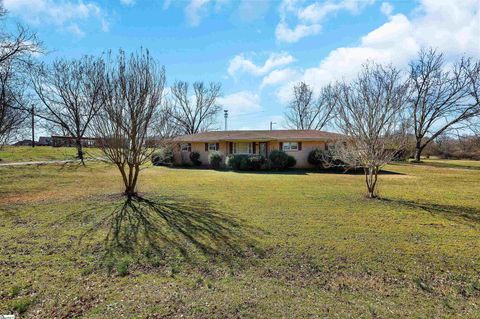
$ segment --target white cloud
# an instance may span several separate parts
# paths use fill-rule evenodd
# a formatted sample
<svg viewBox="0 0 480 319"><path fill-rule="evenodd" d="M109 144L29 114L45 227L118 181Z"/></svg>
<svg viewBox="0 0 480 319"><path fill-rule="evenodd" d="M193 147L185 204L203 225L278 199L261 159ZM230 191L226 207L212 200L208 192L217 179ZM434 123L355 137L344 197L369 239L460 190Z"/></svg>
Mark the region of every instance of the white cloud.
<svg viewBox="0 0 480 319"><path fill-rule="evenodd" d="M65 29L68 31L79 37L81 37L85 36L85 34L79 27L76 23L74 23L70 25Z"/></svg>
<svg viewBox="0 0 480 319"><path fill-rule="evenodd" d="M241 20L247 22L253 22L259 20L264 17L269 8L270 4L269 0L258 0L254 1L250 0L242 0L238 8L238 14Z"/></svg>
<svg viewBox="0 0 480 319"><path fill-rule="evenodd" d="M259 95L249 91L241 91L226 96L218 99L218 101L224 108L229 110L229 115L232 116L248 113L254 112L261 111L260 99Z"/></svg>
<svg viewBox="0 0 480 319"><path fill-rule="evenodd" d="M286 23L280 22L277 26L275 32L276 38L281 41L289 43L293 43L307 36L312 35L318 34L321 30L321 25L317 24L309 25L302 24L298 24L294 29L290 29Z"/></svg>
<svg viewBox="0 0 480 319"><path fill-rule="evenodd" d="M98 20L103 31L108 30L108 23L105 14L98 5L92 2L74 1L40 0L4 0L4 5L7 10L13 14L20 17L29 23L35 25L48 24L56 26L71 32L77 35L84 34L78 23L82 21L88 22L92 18Z"/></svg>
<svg viewBox="0 0 480 319"><path fill-rule="evenodd" d="M185 11L186 18L188 22L191 26L197 26L200 24L202 15L205 10L205 5L209 4L209 0L191 0L189 4L186 6Z"/></svg>
<svg viewBox="0 0 480 319"><path fill-rule="evenodd" d="M278 70L274 70L264 77L261 84L260 88L264 88L265 86L274 85L281 83L285 83L286 81L290 81L299 76L299 72L294 69L290 68L286 68L284 69Z"/></svg>
<svg viewBox="0 0 480 319"><path fill-rule="evenodd" d="M238 55L231 59L229 64L228 71L229 75L233 75L238 72L244 72L259 76L267 73L275 68L287 65L295 61L294 57L285 52L281 52L279 53L271 53L268 58L262 66L258 66L243 54Z"/></svg>
<svg viewBox="0 0 480 319"><path fill-rule="evenodd" d="M195 27L200 25L202 18L209 14L212 6L208 6L214 2L213 9L215 12L219 12L225 5L229 3L229 0L191 0L185 8L185 16L187 21L189 25ZM170 5L170 1L166 0L163 6L166 10Z"/></svg>
<svg viewBox="0 0 480 319"><path fill-rule="evenodd" d="M302 75L298 80L302 80L310 84L317 89L326 84L342 78L349 79L356 75L362 64L369 60L379 63L390 63L402 67L406 66L409 60L415 57L422 47L432 47L437 48L448 56L457 55L465 53L480 58L480 38L477 33L480 28L480 15L478 7L478 0L448 1L423 0L419 7L415 9L413 18L409 18L401 13L389 17L389 21L362 37L358 46L338 48L332 51L315 67L305 69ZM283 86L276 94L282 103L288 101L293 83L292 81Z"/></svg>
<svg viewBox="0 0 480 319"><path fill-rule="evenodd" d="M387 16L389 16L391 15L393 11L393 7L390 3L386 2L383 2L380 9L383 14Z"/></svg>
<svg viewBox="0 0 480 319"><path fill-rule="evenodd" d="M134 0L120 0L120 1L123 5L130 6L134 5L136 1Z"/></svg>
<svg viewBox="0 0 480 319"><path fill-rule="evenodd" d="M284 0L280 6L280 21L275 30L276 39L282 42L292 43L296 42L305 37L317 34L323 29L321 23L330 15L342 10L345 10L352 13L356 13L366 6L372 4L375 0L364 0L360 1L356 0L330 0L322 2L318 1L305 7L298 6L303 1L291 0ZM288 17L298 20L298 24L294 27L290 28L287 22Z"/></svg>

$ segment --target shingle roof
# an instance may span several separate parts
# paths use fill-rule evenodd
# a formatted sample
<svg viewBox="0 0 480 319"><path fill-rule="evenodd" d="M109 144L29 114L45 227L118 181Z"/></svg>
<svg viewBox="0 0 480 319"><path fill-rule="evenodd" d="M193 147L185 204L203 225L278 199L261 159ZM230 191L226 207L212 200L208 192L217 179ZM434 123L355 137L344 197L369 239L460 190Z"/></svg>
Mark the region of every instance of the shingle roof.
<svg viewBox="0 0 480 319"><path fill-rule="evenodd" d="M338 139L343 136L340 134L315 130L239 130L237 131L212 131L180 136L175 138L175 141L182 142L205 142L228 141L305 141L309 140L314 141L321 140L321 141Z"/></svg>

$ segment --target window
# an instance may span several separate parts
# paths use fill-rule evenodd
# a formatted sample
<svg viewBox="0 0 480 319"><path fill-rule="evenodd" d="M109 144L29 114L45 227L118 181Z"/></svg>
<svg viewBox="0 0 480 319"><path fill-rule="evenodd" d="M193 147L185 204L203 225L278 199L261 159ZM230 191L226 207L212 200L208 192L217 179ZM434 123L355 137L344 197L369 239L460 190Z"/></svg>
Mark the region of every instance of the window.
<svg viewBox="0 0 480 319"><path fill-rule="evenodd" d="M190 152L191 150L191 144L189 143L185 143L181 144L181 151L184 152Z"/></svg>
<svg viewBox="0 0 480 319"><path fill-rule="evenodd" d="M209 143L208 146L208 151L215 151L219 150L217 148L217 143Z"/></svg>
<svg viewBox="0 0 480 319"><path fill-rule="evenodd" d="M233 143L233 153L236 154L252 154L252 143L240 142L242 143Z"/></svg>
<svg viewBox="0 0 480 319"><path fill-rule="evenodd" d="M286 151L295 151L299 150L299 143L297 142L284 142L283 145L283 150Z"/></svg>

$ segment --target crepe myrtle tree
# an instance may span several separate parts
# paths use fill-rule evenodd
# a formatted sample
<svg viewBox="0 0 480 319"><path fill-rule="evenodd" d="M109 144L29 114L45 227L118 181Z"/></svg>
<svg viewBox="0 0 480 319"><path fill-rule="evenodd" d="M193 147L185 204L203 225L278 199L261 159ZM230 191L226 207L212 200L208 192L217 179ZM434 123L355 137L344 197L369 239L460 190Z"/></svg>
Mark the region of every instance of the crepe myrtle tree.
<svg viewBox="0 0 480 319"><path fill-rule="evenodd" d="M147 162L156 149L154 139L150 139L157 131L156 125L163 123L162 110L162 102L164 97L165 79L165 68L161 66L150 56L149 51L143 49L128 56L121 50L115 58L109 54L106 70L103 76L103 83L101 92L102 108L99 115L95 117L93 128L95 135L99 140L99 146L108 161L116 165L121 175L125 188L124 193L128 198L137 197L137 186L141 165Z"/></svg>
<svg viewBox="0 0 480 319"><path fill-rule="evenodd" d="M43 119L52 126L51 130L60 130L75 140L77 151L77 156L83 163L84 157L82 139L90 131L92 120L100 110L104 102L101 96L103 85L103 77L105 66L102 57L84 56L79 59L57 59L51 65L43 64L32 73L32 86L36 94L39 107L35 116Z"/></svg>
<svg viewBox="0 0 480 319"><path fill-rule="evenodd" d="M409 87L407 82L403 80L399 70L391 66L384 66L372 63L367 63L355 79L348 83L344 82L336 84L336 101L335 106L336 118L335 122L338 129L345 136L335 146L332 151L334 159L340 160L350 167L355 168L363 168L364 172L368 199L377 197L376 189L379 172L384 165L391 161L397 152L405 146L408 140L405 122L403 116L407 100Z"/></svg>
<svg viewBox="0 0 480 319"><path fill-rule="evenodd" d="M320 89L320 93L318 97L314 98L314 93L312 88L304 82L301 82L293 87L293 96L287 108L287 111L285 115L287 125L291 128L302 130L320 130L326 126L331 121L334 114L333 110L335 101L331 84Z"/></svg>
<svg viewBox="0 0 480 319"><path fill-rule="evenodd" d="M421 154L425 147L439 136L452 130L462 129L468 124L468 120L480 115L480 62L466 56L454 62L450 68L445 63L444 55L433 49L420 51L417 59L410 63L410 72L409 76L412 89L409 104L409 115L412 119L415 138L415 152L414 157L415 161L420 161Z"/></svg>

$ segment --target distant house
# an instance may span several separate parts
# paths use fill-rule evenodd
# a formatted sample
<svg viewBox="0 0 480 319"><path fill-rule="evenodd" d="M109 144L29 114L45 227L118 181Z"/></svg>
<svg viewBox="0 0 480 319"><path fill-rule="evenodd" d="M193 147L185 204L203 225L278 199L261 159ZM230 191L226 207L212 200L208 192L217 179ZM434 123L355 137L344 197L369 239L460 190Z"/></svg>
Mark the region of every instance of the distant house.
<svg viewBox="0 0 480 319"><path fill-rule="evenodd" d="M14 146L31 146L32 144L32 140L28 139L23 139L25 140L18 141L11 145ZM35 144L36 146L36 143Z"/></svg>
<svg viewBox="0 0 480 319"><path fill-rule="evenodd" d="M41 146L51 146L52 142L52 138L50 137L41 136L36 144L36 145Z"/></svg>
<svg viewBox="0 0 480 319"><path fill-rule="evenodd" d="M74 147L76 146L76 142L75 138L67 136L51 136L51 145L54 147ZM93 147L97 145L98 138L87 137L83 137L82 139L81 137L81 143L83 147Z"/></svg>
<svg viewBox="0 0 480 319"><path fill-rule="evenodd" d="M302 168L309 167L308 158L310 151L316 148L327 149L329 144L341 137L340 134L314 130L246 130L242 131L213 131L175 137L174 160L175 164L190 163L190 153L195 151L199 153L201 163L208 163L208 156L210 151L221 151L224 155L235 154L256 154L261 155L267 158L269 154L272 150L283 150L295 158L297 162L296 167Z"/></svg>

